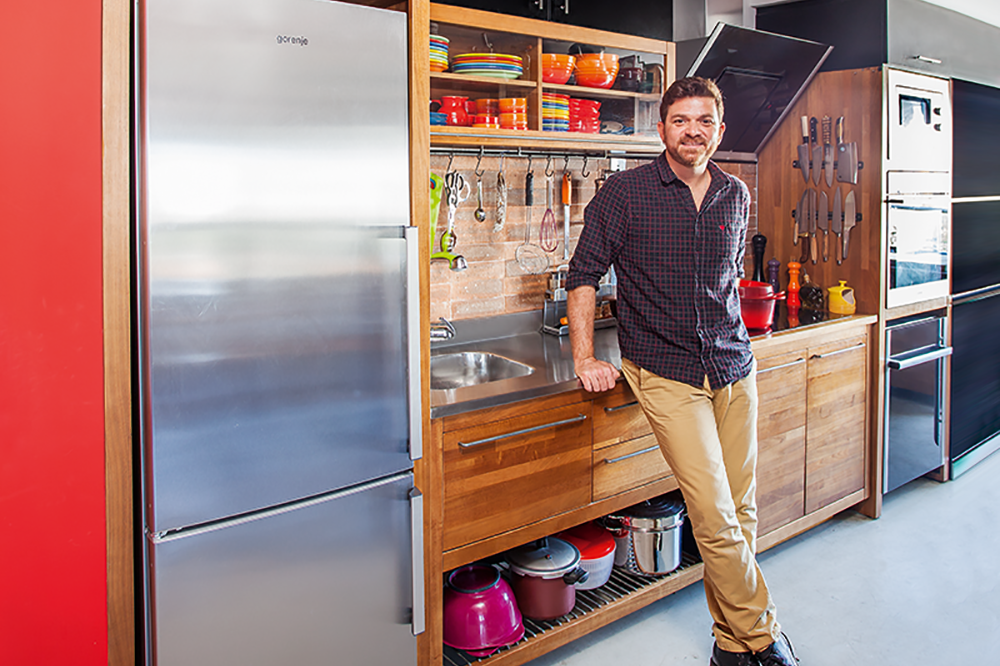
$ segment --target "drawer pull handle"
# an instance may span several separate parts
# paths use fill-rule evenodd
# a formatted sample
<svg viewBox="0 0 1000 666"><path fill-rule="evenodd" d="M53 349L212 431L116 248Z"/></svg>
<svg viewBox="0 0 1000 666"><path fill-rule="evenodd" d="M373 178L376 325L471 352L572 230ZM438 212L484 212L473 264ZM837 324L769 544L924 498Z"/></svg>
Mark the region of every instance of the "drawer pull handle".
<svg viewBox="0 0 1000 666"><path fill-rule="evenodd" d="M611 459L605 458L604 462L607 464L617 463L633 457L641 455L655 451L659 449L659 445L654 445L642 450Z"/></svg>
<svg viewBox="0 0 1000 666"><path fill-rule="evenodd" d="M863 342L860 342L853 346L823 354L816 354L811 356L810 359L817 359L826 358L847 352L856 350L860 348L864 348L867 344Z"/></svg>
<svg viewBox="0 0 1000 666"><path fill-rule="evenodd" d="M545 429L551 428L582 421L586 419L587 415L579 415L576 417L533 427L478 440L471 442L458 442L459 446L464 448L468 448L483 444L530 433Z"/></svg>
<svg viewBox="0 0 1000 666"><path fill-rule="evenodd" d="M765 373L790 367L806 362L804 358L799 358L794 361L757 371L758 375Z"/></svg>
<svg viewBox="0 0 1000 666"><path fill-rule="evenodd" d="M637 401L633 401L618 406L612 407L605 407L604 409L605 413L612 413L624 409L638 405L640 403Z"/></svg>

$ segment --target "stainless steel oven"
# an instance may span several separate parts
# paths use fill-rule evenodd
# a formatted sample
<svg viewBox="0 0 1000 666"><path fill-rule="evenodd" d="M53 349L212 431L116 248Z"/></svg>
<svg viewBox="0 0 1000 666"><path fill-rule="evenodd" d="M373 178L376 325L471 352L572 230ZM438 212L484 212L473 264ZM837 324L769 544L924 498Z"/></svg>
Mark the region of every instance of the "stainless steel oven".
<svg viewBox="0 0 1000 666"><path fill-rule="evenodd" d="M910 194L890 193L886 200L886 213L887 237L885 262L886 307L890 308L945 297L949 294L951 207L950 196L942 194Z"/></svg>
<svg viewBox="0 0 1000 666"><path fill-rule="evenodd" d="M946 399L945 380L951 348L948 344L948 318L941 312L933 312L893 321L886 325L885 396L886 413L884 423L883 492L887 493L916 478L940 468L946 464L944 416Z"/></svg>

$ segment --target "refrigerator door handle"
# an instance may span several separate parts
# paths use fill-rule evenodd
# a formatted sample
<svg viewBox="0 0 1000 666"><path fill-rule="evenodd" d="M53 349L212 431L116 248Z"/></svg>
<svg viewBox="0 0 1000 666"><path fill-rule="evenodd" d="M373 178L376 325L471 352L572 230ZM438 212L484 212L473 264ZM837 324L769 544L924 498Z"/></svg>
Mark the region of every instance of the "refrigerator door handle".
<svg viewBox="0 0 1000 666"><path fill-rule="evenodd" d="M414 487L410 492L412 540L412 608L412 632L414 636L424 633L426 619L424 577L423 503L422 493Z"/></svg>
<svg viewBox="0 0 1000 666"><path fill-rule="evenodd" d="M406 246L407 304L408 401L410 448L410 459L415 460L422 458L423 421L421 365L420 288L419 227L409 226L404 229Z"/></svg>

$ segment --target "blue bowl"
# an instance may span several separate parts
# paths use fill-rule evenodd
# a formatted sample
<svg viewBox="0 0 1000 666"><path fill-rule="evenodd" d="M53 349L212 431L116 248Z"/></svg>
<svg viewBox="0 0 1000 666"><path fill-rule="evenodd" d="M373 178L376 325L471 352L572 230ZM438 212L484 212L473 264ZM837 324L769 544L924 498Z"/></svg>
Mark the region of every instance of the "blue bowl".
<svg viewBox="0 0 1000 666"><path fill-rule="evenodd" d="M430 125L446 125L447 114L436 112L430 112Z"/></svg>

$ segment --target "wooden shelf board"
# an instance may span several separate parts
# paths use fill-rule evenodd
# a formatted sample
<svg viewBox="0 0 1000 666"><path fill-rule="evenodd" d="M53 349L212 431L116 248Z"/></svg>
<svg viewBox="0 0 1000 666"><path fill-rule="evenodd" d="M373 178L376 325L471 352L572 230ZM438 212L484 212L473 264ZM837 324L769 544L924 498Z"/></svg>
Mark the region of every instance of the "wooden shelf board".
<svg viewBox="0 0 1000 666"><path fill-rule="evenodd" d="M504 146L514 148L528 148L570 150L622 150L658 154L664 150L659 138L639 136L578 133L574 132L552 132L533 130L480 129L468 127L432 126L430 130L431 146Z"/></svg>
<svg viewBox="0 0 1000 666"><path fill-rule="evenodd" d="M641 93L610 89L598 88L574 85L543 83L543 91L562 93L568 94L574 97L628 98L633 99L637 98L643 102L658 103L661 99L660 95L649 93Z"/></svg>
<svg viewBox="0 0 1000 666"><path fill-rule="evenodd" d="M444 82L455 84L472 84L478 87L483 85L494 87L506 86L511 87L529 89L533 89L538 87L538 83L534 81L522 79L506 79L490 77L459 74L448 72L431 72L430 76L433 83L432 84Z"/></svg>

